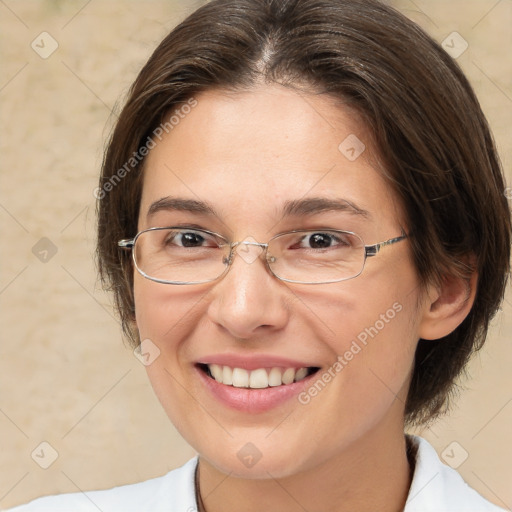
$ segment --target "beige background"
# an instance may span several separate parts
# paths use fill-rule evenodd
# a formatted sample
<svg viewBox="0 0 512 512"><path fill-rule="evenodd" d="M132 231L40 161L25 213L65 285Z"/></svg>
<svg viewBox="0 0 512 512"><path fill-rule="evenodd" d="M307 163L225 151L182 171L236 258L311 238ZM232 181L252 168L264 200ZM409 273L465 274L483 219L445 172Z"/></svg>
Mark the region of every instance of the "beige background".
<svg viewBox="0 0 512 512"><path fill-rule="evenodd" d="M0 2L0 70L1 162L0 215L1 234L0 309L1 318L0 373L0 507L8 507L45 494L110 487L160 475L188 460L195 452L182 441L155 400L143 367L123 343L119 326L111 311L110 297L99 290L93 261L95 209L94 191L104 142L112 124L109 114L157 43L180 20L202 2L169 1L4 0ZM453 464L463 461L458 470L470 484L495 503L510 510L512 506L512 448L510 438L512 423L512 351L511 347L512 321L510 296L494 324L487 346L472 363L461 399L451 415L422 433ZM392 2L440 42L455 30L469 43L469 48L457 59L472 81L493 129L502 156L508 183L512 184L510 126L512 114L512 0L398 0ZM58 42L58 50L45 60L30 47L44 38L46 51L50 46L50 39L38 35L45 30ZM53 448L59 457L46 471L35 462L49 463ZM52 448L38 445L47 441Z"/></svg>

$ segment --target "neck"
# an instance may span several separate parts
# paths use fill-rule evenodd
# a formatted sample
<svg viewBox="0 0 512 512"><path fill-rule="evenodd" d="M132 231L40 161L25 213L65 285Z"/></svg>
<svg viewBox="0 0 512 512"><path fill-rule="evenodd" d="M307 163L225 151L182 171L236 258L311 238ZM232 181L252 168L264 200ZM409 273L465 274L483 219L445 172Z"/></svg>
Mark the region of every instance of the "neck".
<svg viewBox="0 0 512 512"><path fill-rule="evenodd" d="M360 512L395 512L404 508L412 477L412 471L409 465L405 438L402 430L392 436L384 435L380 432L370 433L351 445L348 449L336 454L328 460L310 469L279 479L270 478L261 480L235 478L220 472L204 460L200 458L198 482L201 496L199 512L233 512L241 510L249 512L257 512L264 510L271 512L346 512L356 510Z"/></svg>

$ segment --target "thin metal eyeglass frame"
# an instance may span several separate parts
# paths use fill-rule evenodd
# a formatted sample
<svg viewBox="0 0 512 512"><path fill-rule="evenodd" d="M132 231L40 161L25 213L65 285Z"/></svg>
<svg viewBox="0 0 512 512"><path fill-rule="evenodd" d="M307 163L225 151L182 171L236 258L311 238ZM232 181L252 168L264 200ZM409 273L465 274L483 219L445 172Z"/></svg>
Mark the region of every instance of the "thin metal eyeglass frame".
<svg viewBox="0 0 512 512"><path fill-rule="evenodd" d="M274 277L284 282L300 284L328 284L340 282L356 278L361 275L365 267L367 258L376 256L383 247L389 246L408 238L410 236L402 231L402 235L371 245L365 245L363 239L356 233L349 231L325 228L304 230L294 230L280 233L271 238L267 243L263 243L246 241L239 241L230 243L224 236L212 231L194 228L188 228L181 226L171 226L167 227L158 227L150 228L140 231L133 239L123 239L117 242L118 247L125 250L131 250L132 254L132 258L136 269L141 275L149 280L163 284L185 285L202 284L210 283L219 279L225 275L230 268L234 258L234 249L241 244L246 245L258 246L264 249L265 261L268 269ZM150 276L140 269L136 261L134 248L137 240L143 233L162 230L171 230L169 229L184 230L189 229L195 232L202 232L219 238L225 241L230 250L228 258L224 260L225 270L218 276L210 280L197 282L169 281L156 278ZM279 276L273 271L270 265L268 250L269 244L275 239L282 236L295 233L320 233L324 231L329 232L348 234L357 237L363 244L364 250L364 260L360 272L353 276L333 281L313 282L308 282L286 279Z"/></svg>

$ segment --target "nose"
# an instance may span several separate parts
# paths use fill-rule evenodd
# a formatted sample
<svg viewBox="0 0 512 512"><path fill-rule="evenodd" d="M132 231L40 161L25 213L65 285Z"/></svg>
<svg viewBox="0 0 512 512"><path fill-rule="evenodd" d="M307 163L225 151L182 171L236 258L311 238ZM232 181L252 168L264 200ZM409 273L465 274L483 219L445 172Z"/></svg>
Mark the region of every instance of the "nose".
<svg viewBox="0 0 512 512"><path fill-rule="evenodd" d="M286 295L290 292L287 286L272 275L265 264L263 248L257 244L239 244L234 250L232 263L229 270L220 281L216 283L212 291L211 299L208 309L209 319L229 333L233 337L246 340L281 329L287 324L289 317L289 310L287 306Z"/></svg>

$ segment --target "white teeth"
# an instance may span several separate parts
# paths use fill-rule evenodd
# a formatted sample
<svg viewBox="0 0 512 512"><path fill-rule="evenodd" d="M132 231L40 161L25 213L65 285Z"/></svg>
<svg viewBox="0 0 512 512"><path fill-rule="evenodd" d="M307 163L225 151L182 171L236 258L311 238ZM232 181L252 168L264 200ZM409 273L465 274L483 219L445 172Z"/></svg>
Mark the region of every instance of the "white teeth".
<svg viewBox="0 0 512 512"><path fill-rule="evenodd" d="M212 375L217 382L223 382L223 371L222 367L216 364L213 364L208 366Z"/></svg>
<svg viewBox="0 0 512 512"><path fill-rule="evenodd" d="M263 369L258 369L251 372L250 374L249 387L252 388L265 388L269 387L269 381L268 376L266 370L262 368Z"/></svg>
<svg viewBox="0 0 512 512"><path fill-rule="evenodd" d="M274 367L270 369L261 368L250 371L240 368L233 368L216 364L209 364L208 367L212 376L216 381L225 385L231 385L238 388L244 388L261 389L286 385L303 380L308 374L308 368L304 367L298 369L290 368L283 369L278 367Z"/></svg>
<svg viewBox="0 0 512 512"><path fill-rule="evenodd" d="M222 383L228 385L233 385L233 383L232 376L233 372L231 368L227 366L223 366L222 379Z"/></svg>
<svg viewBox="0 0 512 512"><path fill-rule="evenodd" d="M290 368L286 369L282 376L282 381L284 385L290 384L294 382L295 374L295 369L293 368Z"/></svg>
<svg viewBox="0 0 512 512"><path fill-rule="evenodd" d="M269 386L273 387L280 386L282 383L282 373L280 369L278 368L272 368L269 373L268 380L268 382Z"/></svg>
<svg viewBox="0 0 512 512"><path fill-rule="evenodd" d="M234 368L232 372L232 384L234 387L245 388L249 387L249 373L247 370L239 368Z"/></svg>
<svg viewBox="0 0 512 512"><path fill-rule="evenodd" d="M300 368L295 374L295 382L297 382L303 379L307 376L308 372L307 368Z"/></svg>

